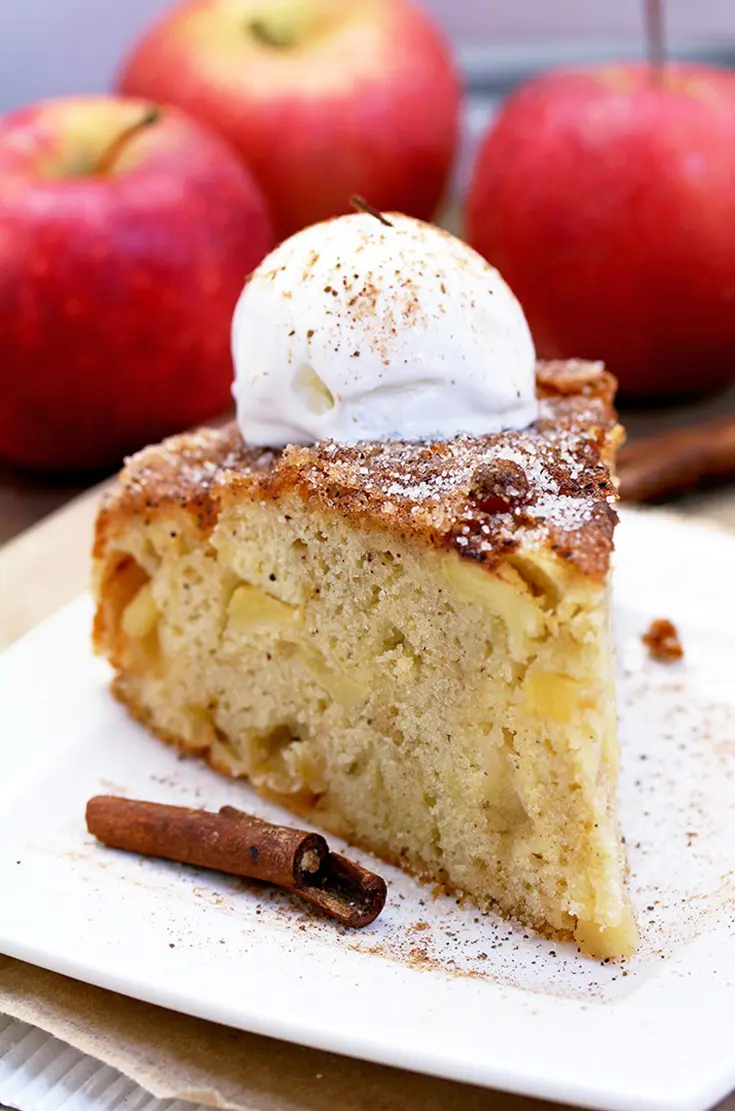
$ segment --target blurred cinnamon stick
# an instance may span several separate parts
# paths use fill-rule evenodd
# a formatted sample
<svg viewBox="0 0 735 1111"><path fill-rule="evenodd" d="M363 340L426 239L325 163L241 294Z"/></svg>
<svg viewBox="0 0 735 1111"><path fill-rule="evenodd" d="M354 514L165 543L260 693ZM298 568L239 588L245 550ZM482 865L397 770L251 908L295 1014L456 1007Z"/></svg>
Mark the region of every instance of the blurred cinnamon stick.
<svg viewBox="0 0 735 1111"><path fill-rule="evenodd" d="M620 482L621 500L629 502L652 502L677 497L697 487L735 479L735 415L715 419L696 425L663 433L626 444L618 454L617 469Z"/></svg>

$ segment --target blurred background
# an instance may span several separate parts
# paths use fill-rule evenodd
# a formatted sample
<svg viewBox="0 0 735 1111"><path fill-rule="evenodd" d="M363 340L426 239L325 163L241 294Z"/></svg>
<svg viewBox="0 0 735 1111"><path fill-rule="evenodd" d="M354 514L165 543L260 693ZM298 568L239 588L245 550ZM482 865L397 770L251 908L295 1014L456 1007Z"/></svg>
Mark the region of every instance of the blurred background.
<svg viewBox="0 0 735 1111"><path fill-rule="evenodd" d="M424 0L423 6L433 14L453 42L472 87L498 87L527 73L531 69L572 60L644 55L640 0L460 0ZM104 0L4 0L0 6L0 109L4 111L42 96L106 89L123 53L156 13L170 6L169 0L126 0L125 4ZM668 0L666 15L671 53L705 57L714 60L735 61L735 4L730 0Z"/></svg>
<svg viewBox="0 0 735 1111"><path fill-rule="evenodd" d="M476 0L423 0L422 6L446 36L458 63L465 92L460 149L452 173L450 193L441 218L451 226L458 225L459 201L467 192L480 138L500 108L509 91L539 71L559 65L645 57L644 4L638 0ZM0 115L41 98L111 89L120 62L158 13L171 6L170 0L2 0L0 7ZM731 0L668 0L664 7L669 56L673 59L690 59L735 68L735 3ZM0 542L8 539L99 479L102 474L36 473L0 463ZM624 412L633 439L735 412L735 392L733 387L691 402Z"/></svg>
<svg viewBox="0 0 735 1111"><path fill-rule="evenodd" d="M465 181L477 138L500 98L515 85L540 69L563 64L645 56L641 0L440 0L423 0L422 6L431 13L452 41L469 94L465 109L466 129L457 172L458 183ZM104 0L2 0L0 7L0 113L40 98L109 88L119 62L154 16L170 6L170 0L126 0L125 4ZM670 55L735 66L735 2L731 0L669 0L665 12Z"/></svg>

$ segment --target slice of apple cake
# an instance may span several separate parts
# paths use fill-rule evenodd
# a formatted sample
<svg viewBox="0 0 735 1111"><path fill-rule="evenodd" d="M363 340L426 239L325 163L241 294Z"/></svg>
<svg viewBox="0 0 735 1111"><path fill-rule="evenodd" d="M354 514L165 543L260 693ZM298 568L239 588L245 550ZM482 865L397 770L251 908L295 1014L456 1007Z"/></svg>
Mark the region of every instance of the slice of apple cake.
<svg viewBox="0 0 735 1111"><path fill-rule="evenodd" d="M597 363L549 363L537 368L541 418L525 431L431 443L365 442L350 446L327 442L277 452L246 447L235 427L177 437L132 457L99 512L95 547L96 647L115 667L114 692L159 737L207 759L219 771L248 778L258 790L320 826L420 875L441 883L555 938L574 939L587 954L626 955L636 946L636 928L624 881L625 864L616 819L618 751L608 593L609 565L615 519L612 459L620 434L612 405L614 381Z"/></svg>

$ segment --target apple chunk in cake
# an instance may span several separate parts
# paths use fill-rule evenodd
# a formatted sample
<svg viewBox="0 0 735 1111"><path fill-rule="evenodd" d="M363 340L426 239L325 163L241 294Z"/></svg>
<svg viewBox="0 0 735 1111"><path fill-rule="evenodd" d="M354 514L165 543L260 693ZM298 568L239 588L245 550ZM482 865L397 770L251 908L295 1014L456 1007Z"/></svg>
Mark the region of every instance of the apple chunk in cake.
<svg viewBox="0 0 735 1111"><path fill-rule="evenodd" d="M543 417L528 431L430 444L372 443L348 447L327 443L275 453L247 448L235 429L179 437L132 458L99 514L96 545L96 647L115 667L114 692L160 737L204 756L216 769L249 779L256 788L320 825L418 874L442 883L556 938L574 938L584 951L605 957L629 953L637 935L624 883L624 861L616 820L618 753L607 586L614 517L610 462L617 435L609 376L593 364L547 364L537 374Z"/></svg>

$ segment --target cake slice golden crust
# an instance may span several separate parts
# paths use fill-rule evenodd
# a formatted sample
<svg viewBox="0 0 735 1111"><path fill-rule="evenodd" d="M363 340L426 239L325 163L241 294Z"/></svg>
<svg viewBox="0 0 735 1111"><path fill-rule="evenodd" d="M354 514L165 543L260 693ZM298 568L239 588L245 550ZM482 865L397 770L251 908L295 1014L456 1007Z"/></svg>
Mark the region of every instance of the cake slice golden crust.
<svg viewBox="0 0 735 1111"><path fill-rule="evenodd" d="M97 528L98 547L119 515L148 520L166 506L187 511L191 524L204 534L214 527L224 490L239 496L276 498L295 491L305 498L314 497L357 525L379 524L404 537L438 548L455 548L460 555L491 564L520 547L546 544L589 576L601 577L607 572L615 520L611 462L621 435L613 407L614 379L597 363L571 362L538 364L537 379L542 417L530 430L429 444L389 441L343 446L328 441L309 447L289 447L280 452L246 446L234 424L220 431L204 430L149 447L129 460L114 491L103 501Z"/></svg>
<svg viewBox="0 0 735 1111"><path fill-rule="evenodd" d="M573 937L589 952L616 956L633 948L636 930L623 885L624 864L615 820L617 746L606 587L615 516L610 462L620 434L612 406L614 381L596 364L542 364L537 372L542 418L527 431L431 444L375 443L346 446L327 443L275 452L246 448L235 428L174 438L130 460L100 512L95 546L96 646L116 668L115 690L138 717L165 739L203 755L219 770L248 777L256 787L318 823L416 872L458 889L556 937Z"/></svg>

